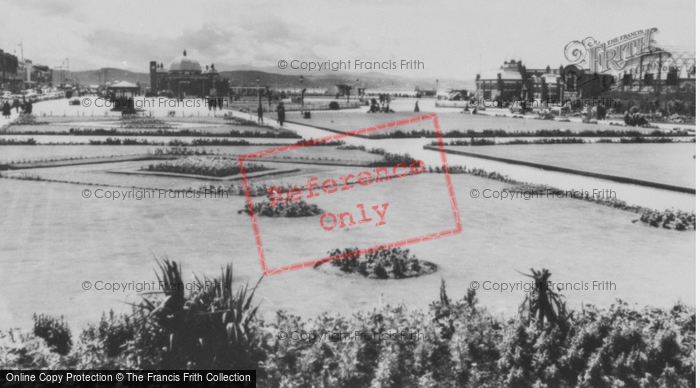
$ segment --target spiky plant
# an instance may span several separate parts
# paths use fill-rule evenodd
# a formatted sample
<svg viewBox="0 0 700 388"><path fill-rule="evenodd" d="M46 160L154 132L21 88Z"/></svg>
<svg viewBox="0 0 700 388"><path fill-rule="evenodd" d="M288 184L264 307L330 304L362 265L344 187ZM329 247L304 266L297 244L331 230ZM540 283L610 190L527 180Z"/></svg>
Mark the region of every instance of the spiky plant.
<svg viewBox="0 0 700 388"><path fill-rule="evenodd" d="M540 327L543 327L545 320L551 324L559 326L563 334L567 331L569 321L573 313L568 312L563 295L556 292L549 287L549 279L552 275L550 271L546 269L539 271L531 269L532 275L522 274L534 279L534 287L526 296L519 308L519 314L523 320L529 322L536 321Z"/></svg>
<svg viewBox="0 0 700 388"><path fill-rule="evenodd" d="M253 306L253 296L260 281L251 289L247 284L233 291L233 271L231 263L222 269L220 277L212 279L207 277L200 278L196 276L194 282L186 284L183 280L180 265L166 258L159 264L160 272L157 276L165 298L145 298L137 307L142 318L138 325L140 329L136 339L130 346L132 353L138 355L144 351L151 360L152 366L163 369L255 369L265 356L261 348L261 335L258 328L257 319L258 306Z"/></svg>

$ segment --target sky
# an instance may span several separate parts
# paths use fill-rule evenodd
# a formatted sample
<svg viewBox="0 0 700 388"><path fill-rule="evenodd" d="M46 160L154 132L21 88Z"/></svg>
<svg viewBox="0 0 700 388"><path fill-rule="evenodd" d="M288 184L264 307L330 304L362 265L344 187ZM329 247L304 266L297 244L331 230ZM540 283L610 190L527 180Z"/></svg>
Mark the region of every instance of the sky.
<svg viewBox="0 0 700 388"><path fill-rule="evenodd" d="M269 1L161 1L3 0L0 4L0 49L21 55L21 41L25 57L34 63L58 67L69 60L71 70L86 70L110 67L147 73L149 60L163 62L166 66L185 49L203 65L215 63L220 70L232 66L273 67L280 61L349 61L396 62L397 69L378 70L387 74L471 80L482 70L498 68L505 60L521 60L529 68L557 67L568 63L564 57L564 48L569 42L590 37L603 41L635 31L655 27L660 29L655 38L661 46L695 46L696 1L602 0L570 1L566 0L490 1L341 0ZM422 69L402 70L397 67L402 59L422 61ZM287 69L288 74L313 75L317 72Z"/></svg>

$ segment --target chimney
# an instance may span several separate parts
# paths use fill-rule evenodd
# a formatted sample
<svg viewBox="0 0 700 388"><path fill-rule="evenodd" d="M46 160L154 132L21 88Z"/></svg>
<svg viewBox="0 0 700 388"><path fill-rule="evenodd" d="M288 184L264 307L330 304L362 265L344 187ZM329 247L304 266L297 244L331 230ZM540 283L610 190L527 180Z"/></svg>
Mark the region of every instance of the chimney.
<svg viewBox="0 0 700 388"><path fill-rule="evenodd" d="M183 50L183 56L186 56L187 55L186 50Z"/></svg>

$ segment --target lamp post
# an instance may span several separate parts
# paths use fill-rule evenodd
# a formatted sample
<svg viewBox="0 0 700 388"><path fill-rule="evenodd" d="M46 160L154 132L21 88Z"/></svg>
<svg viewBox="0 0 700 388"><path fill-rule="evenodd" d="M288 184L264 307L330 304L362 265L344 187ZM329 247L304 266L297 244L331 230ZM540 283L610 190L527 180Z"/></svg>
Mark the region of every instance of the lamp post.
<svg viewBox="0 0 700 388"><path fill-rule="evenodd" d="M259 109L262 105L261 104L260 85L260 79L258 76L256 79L257 88L256 86L257 92L259 105Z"/></svg>
<svg viewBox="0 0 700 388"><path fill-rule="evenodd" d="M302 74L299 78L300 82L301 91L300 92L301 101L301 105L302 115L303 113L304 97L303 84L304 78Z"/></svg>

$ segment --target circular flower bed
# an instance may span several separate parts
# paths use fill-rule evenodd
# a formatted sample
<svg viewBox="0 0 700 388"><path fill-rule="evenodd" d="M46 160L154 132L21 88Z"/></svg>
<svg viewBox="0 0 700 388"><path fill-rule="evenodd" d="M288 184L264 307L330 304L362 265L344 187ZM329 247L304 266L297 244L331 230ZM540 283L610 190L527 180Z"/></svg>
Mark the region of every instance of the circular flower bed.
<svg viewBox="0 0 700 388"><path fill-rule="evenodd" d="M399 279L415 277L431 274L437 271L437 265L417 259L415 255L410 255L410 250L401 248L384 249L367 253L362 256L356 254L360 250L356 248L347 248L344 250L336 249L328 252L329 256L342 256L337 259L329 262L330 266L324 266L325 263L316 264L313 268L320 269L326 269L326 272L340 272L340 274L357 274L372 279Z"/></svg>
<svg viewBox="0 0 700 388"><path fill-rule="evenodd" d="M287 218L317 216L326 212L314 205L310 205L303 201L287 203L280 203L275 206L271 206L269 201L255 203L253 211L255 214L268 217L285 217ZM239 214L245 213L250 215L251 214L249 206L246 204L243 209L238 211Z"/></svg>

